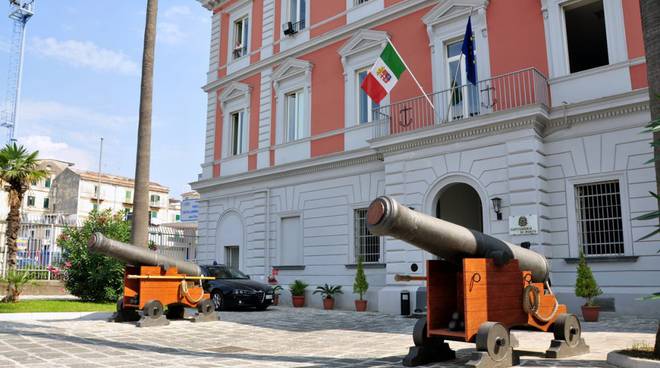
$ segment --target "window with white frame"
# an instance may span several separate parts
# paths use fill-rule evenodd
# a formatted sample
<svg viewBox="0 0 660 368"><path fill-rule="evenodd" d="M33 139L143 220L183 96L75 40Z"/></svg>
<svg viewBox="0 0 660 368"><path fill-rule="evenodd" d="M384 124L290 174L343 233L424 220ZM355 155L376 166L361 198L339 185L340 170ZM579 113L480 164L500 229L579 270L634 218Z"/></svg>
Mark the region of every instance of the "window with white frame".
<svg viewBox="0 0 660 368"><path fill-rule="evenodd" d="M356 6L366 3L371 0L354 0L354 6Z"/></svg>
<svg viewBox="0 0 660 368"><path fill-rule="evenodd" d="M237 59L243 56L247 55L248 51L249 19L247 15L235 21L233 27L233 50L232 54L234 59Z"/></svg>
<svg viewBox="0 0 660 368"><path fill-rule="evenodd" d="M574 73L610 64L609 63L605 17L603 4L603 0L586 0L575 3L571 3L563 7L569 65L570 69L570 73Z"/></svg>
<svg viewBox="0 0 660 368"><path fill-rule="evenodd" d="M354 209L354 234L355 256L356 262L360 257L364 263L379 263L381 258L380 237L371 234L367 228L367 208Z"/></svg>
<svg viewBox="0 0 660 368"><path fill-rule="evenodd" d="M285 94L285 133L286 141L289 142L298 140L304 137L304 130L305 107L304 90L298 90Z"/></svg>
<svg viewBox="0 0 660 368"><path fill-rule="evenodd" d="M298 32L302 30L306 27L306 0L288 0L287 6L288 22L290 22L291 26L290 30L291 34ZM286 24L285 33L286 34L286 29L288 28L288 24Z"/></svg>
<svg viewBox="0 0 660 368"><path fill-rule="evenodd" d="M247 124L245 121L245 112L243 110L231 113L230 118L230 134L231 140L230 145L231 149L230 154L233 155L240 155L247 152L248 148L248 141Z"/></svg>
<svg viewBox="0 0 660 368"><path fill-rule="evenodd" d="M447 93L450 109L450 119L455 120L476 115L479 113L479 106L478 102L479 96L479 92L477 86L467 82L467 78L466 61L464 56L462 56L462 50L463 40L448 43L446 47L447 73L447 80L449 83L446 87L450 91Z"/></svg>
<svg viewBox="0 0 660 368"><path fill-rule="evenodd" d="M587 256L620 255L624 254L624 232L623 228L620 184L618 180L612 180L591 183L579 184L575 186L578 239L580 250Z"/></svg>
<svg viewBox="0 0 660 368"><path fill-rule="evenodd" d="M368 74L370 68L364 68L356 72L356 80L357 84L356 86L357 90L356 94L357 98L357 120L359 124L370 122L374 120L374 110L380 107L378 103L374 102L366 93L361 87L361 85Z"/></svg>

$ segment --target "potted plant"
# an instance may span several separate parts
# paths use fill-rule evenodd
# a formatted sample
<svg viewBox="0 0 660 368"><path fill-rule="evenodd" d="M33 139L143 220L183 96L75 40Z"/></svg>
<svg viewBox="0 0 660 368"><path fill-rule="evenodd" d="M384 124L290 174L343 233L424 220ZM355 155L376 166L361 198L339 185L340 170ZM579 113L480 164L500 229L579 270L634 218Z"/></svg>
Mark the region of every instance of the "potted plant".
<svg viewBox="0 0 660 368"><path fill-rule="evenodd" d="M282 286L278 285L277 285L273 287L273 305L276 306L279 304L279 298L280 294L283 289Z"/></svg>
<svg viewBox="0 0 660 368"><path fill-rule="evenodd" d="M355 301L356 311L361 312L366 311L367 307L367 300L362 299L365 293L366 293L369 287L366 277L361 257L358 260L356 272L355 279L353 286L353 292L359 295L359 299Z"/></svg>
<svg viewBox="0 0 660 368"><path fill-rule="evenodd" d="M577 276L575 290L575 295L586 299L586 303L581 308L585 322L598 322L600 307L594 304L594 298L602 294L602 290L598 286L591 269L587 264L586 259L582 251L580 253L580 257L577 269Z"/></svg>
<svg viewBox="0 0 660 368"><path fill-rule="evenodd" d="M320 293L323 299L323 305L325 310L333 310L335 302L334 296L337 294L343 294L342 290L340 285L330 285L326 284L323 286L318 286L314 292L314 294Z"/></svg>
<svg viewBox="0 0 660 368"><path fill-rule="evenodd" d="M294 307L303 307L305 303L305 291L308 286L309 285L300 280L295 280L293 284L290 285L290 289L292 296L292 303Z"/></svg>

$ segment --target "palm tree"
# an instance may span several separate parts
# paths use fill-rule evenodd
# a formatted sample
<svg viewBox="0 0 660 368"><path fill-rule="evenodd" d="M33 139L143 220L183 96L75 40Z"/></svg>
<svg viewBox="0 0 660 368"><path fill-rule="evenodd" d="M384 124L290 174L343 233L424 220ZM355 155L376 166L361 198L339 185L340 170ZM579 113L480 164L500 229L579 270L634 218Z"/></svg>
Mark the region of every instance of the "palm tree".
<svg viewBox="0 0 660 368"><path fill-rule="evenodd" d="M657 122L660 118L660 98L655 97L660 95L660 3L656 0L640 0L640 10L642 21L647 69L647 76L649 88L651 120ZM660 130L654 130L653 134L654 150L656 181L656 194L660 194L660 145L656 143L660 141ZM655 356L660 359L660 322L656 333L655 352Z"/></svg>
<svg viewBox="0 0 660 368"><path fill-rule="evenodd" d="M17 246L16 242L21 221L20 210L24 195L28 189L31 181L39 180L47 176L47 172L39 168L37 159L38 151L30 153L22 146L19 146L15 143L10 143L0 150L0 179L3 183L4 189L8 192L9 210L7 217L7 226L5 235L6 239L7 253L7 269L10 271L16 269L17 253ZM16 296L11 288L8 287L6 296L2 301L12 302L16 300Z"/></svg>
<svg viewBox="0 0 660 368"><path fill-rule="evenodd" d="M143 49L142 72L138 129L138 135L134 189L134 204L132 220L132 230L131 243L148 247L149 205L149 182L150 160L151 130L153 86L154 59L158 0L147 0L147 7Z"/></svg>

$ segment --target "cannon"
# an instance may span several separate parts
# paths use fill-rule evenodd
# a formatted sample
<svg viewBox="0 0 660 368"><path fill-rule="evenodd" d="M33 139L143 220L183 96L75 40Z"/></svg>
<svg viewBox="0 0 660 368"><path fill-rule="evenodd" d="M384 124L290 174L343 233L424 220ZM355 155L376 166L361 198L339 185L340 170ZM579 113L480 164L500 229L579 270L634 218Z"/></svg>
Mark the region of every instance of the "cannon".
<svg viewBox="0 0 660 368"><path fill-rule="evenodd" d="M581 335L581 325L576 316L568 313L566 306L559 304L550 287L549 265L545 257L535 252L470 229L415 211L386 196L381 196L372 201L367 211L367 227L373 235L394 237L405 241L436 256L438 259L426 260L426 276L396 275L396 281L426 281L427 315L417 321L413 331L414 345L402 362L406 366L415 366L437 361L451 360L457 358L446 341L476 342L476 350L466 365L470 367L507 367L519 364L519 356L512 351L518 343L510 333L511 328L523 328L554 332L554 338L545 354L547 358L561 358L587 353L589 349Z"/></svg>
<svg viewBox="0 0 660 368"><path fill-rule="evenodd" d="M200 267L196 264L159 254L145 247L141 247L106 238L101 233L94 233L90 239L88 249L93 252L106 255L126 263L124 274L124 292L117 302L117 310L112 319L117 322L130 321L137 321L137 327L163 326L169 324L169 319L183 319L186 307L197 308L197 313L192 317L194 322L214 321L218 319L212 302L202 286L202 281L215 278L203 276Z"/></svg>

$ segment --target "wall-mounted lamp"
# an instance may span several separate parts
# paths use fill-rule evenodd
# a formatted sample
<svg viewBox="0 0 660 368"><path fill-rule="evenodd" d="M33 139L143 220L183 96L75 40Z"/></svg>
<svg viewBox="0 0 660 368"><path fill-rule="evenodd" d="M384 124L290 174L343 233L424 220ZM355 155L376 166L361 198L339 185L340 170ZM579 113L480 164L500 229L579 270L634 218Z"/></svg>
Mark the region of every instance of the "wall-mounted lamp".
<svg viewBox="0 0 660 368"><path fill-rule="evenodd" d="M491 199L492 201L493 209L497 216L497 220L502 220L501 203L502 199L498 197L495 197Z"/></svg>

